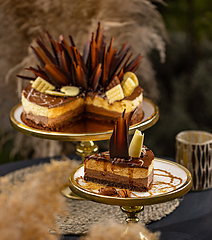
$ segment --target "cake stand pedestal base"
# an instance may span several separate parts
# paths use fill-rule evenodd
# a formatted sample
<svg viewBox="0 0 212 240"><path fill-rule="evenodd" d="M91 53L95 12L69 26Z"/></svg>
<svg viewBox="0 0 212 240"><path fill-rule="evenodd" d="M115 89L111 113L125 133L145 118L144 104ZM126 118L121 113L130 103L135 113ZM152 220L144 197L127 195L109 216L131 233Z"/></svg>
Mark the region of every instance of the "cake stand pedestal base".
<svg viewBox="0 0 212 240"><path fill-rule="evenodd" d="M135 223L139 222L139 217L138 219L137 214L143 211L144 207L142 206L122 206L120 207L122 211L123 212L127 214L127 218L124 220L128 223Z"/></svg>
<svg viewBox="0 0 212 240"><path fill-rule="evenodd" d="M97 153L99 148L98 147L93 141L81 141L76 147L76 154L80 155L82 158L86 156L86 155L90 155L95 154Z"/></svg>

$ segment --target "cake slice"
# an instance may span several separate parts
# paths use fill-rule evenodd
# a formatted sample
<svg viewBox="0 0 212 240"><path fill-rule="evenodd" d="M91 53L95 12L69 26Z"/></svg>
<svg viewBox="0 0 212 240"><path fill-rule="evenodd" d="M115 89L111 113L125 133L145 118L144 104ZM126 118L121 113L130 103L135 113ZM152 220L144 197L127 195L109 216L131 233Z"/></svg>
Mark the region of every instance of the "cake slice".
<svg viewBox="0 0 212 240"><path fill-rule="evenodd" d="M138 158L129 158L127 162L124 158L117 158L111 159L108 151L101 153L85 157L84 162L85 173L84 178L87 181L97 182L109 186L127 189L143 192L150 190L152 186L153 178L154 159L154 155L152 151L144 146L143 150L143 154Z"/></svg>
<svg viewBox="0 0 212 240"><path fill-rule="evenodd" d="M55 96L48 94L42 93L33 88L31 84L24 88L22 95L22 102L23 108L22 119L24 123L31 127L47 130L58 131L64 126L76 121L78 119L82 118L84 114L84 100L83 96L79 94L78 96L72 97L65 97Z"/></svg>
<svg viewBox="0 0 212 240"><path fill-rule="evenodd" d="M126 120L123 116L122 118L118 120L114 128L114 130L110 140L110 144L109 151L93 155L89 155L84 158L84 180L89 181L101 183L107 186L122 188L137 191L144 192L150 190L152 186L153 180L154 159L154 155L152 151L143 145L143 141L138 142L136 138L131 142L130 149L139 148L138 144L141 144L140 151L131 151L133 157L129 156L128 141L127 136L129 124L130 116Z"/></svg>

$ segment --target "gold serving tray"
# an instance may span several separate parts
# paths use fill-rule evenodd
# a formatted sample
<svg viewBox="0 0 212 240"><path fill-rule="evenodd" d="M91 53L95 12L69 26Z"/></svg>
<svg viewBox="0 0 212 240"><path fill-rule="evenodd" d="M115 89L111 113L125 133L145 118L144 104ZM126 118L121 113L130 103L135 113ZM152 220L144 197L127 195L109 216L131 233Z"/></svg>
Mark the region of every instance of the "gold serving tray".
<svg viewBox="0 0 212 240"><path fill-rule="evenodd" d="M71 190L77 195L85 199L101 203L113 205L126 206L134 207L135 206L140 206L156 204L172 200L180 197L184 195L191 189L192 185L192 178L190 173L188 169L178 163L159 158L155 158L154 165L154 178L153 185L152 189L147 192L132 192L131 197L125 198L109 196L99 195L95 187L94 189L86 188L86 183L82 180L80 184L78 179L82 179L83 179L84 173L84 167L85 166L81 165L71 173L69 180ZM174 176L174 181L171 176ZM166 182L166 184L163 183Z"/></svg>
<svg viewBox="0 0 212 240"><path fill-rule="evenodd" d="M46 131L30 127L24 124L21 119L22 107L21 103L13 108L10 113L10 121L12 126L17 130L25 134L30 136L48 139L54 140L67 141L93 141L104 140L109 139L112 133L113 128L113 124L103 124L100 122L91 121L85 122L80 121L72 125L66 129L62 132ZM151 127L158 121L159 117L159 111L158 107L154 102L147 98L144 98L143 102L143 106L144 118L140 123L130 126L129 133L132 134L136 129L140 129L142 131Z"/></svg>

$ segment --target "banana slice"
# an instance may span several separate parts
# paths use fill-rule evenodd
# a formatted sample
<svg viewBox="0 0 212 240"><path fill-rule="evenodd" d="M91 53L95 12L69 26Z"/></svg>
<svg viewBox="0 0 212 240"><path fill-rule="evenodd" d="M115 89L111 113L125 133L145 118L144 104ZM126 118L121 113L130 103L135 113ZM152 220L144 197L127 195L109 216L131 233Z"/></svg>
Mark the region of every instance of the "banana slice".
<svg viewBox="0 0 212 240"><path fill-rule="evenodd" d="M142 149L144 138L144 134L140 133L142 132L138 130L136 130L130 144L129 149L129 155L132 157L136 158L140 157Z"/></svg>
<svg viewBox="0 0 212 240"><path fill-rule="evenodd" d="M73 97L78 95L80 91L78 87L74 86L64 86L59 90L62 92L66 94L66 96L73 96Z"/></svg>
<svg viewBox="0 0 212 240"><path fill-rule="evenodd" d="M139 82L137 76L132 72L126 72L123 77L123 82L122 80L123 84L121 85L123 85L125 80L127 80L127 78L131 78L135 84L136 88L139 84Z"/></svg>
<svg viewBox="0 0 212 240"><path fill-rule="evenodd" d="M43 93L47 90L54 90L55 88L54 86L44 79L40 77L37 77L35 81L32 82L32 88L33 88L42 93Z"/></svg>
<svg viewBox="0 0 212 240"><path fill-rule="evenodd" d="M57 96L68 96L64 93L50 90L46 90L45 93L50 95Z"/></svg>

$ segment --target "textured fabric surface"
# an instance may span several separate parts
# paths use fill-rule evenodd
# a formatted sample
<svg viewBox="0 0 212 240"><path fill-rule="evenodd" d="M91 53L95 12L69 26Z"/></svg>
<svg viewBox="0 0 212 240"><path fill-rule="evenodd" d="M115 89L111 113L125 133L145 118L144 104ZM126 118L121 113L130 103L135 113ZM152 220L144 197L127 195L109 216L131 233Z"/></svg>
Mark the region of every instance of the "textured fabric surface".
<svg viewBox="0 0 212 240"><path fill-rule="evenodd" d="M109 205L97 203L91 201L83 200L73 200L67 198L66 205L66 212L65 216L58 216L57 224L61 230L62 235L73 234L83 234L87 232L92 224L99 222L103 222L109 219L113 219L120 223L125 223L126 214L122 212L119 206ZM139 219L145 224L159 220L173 212L179 205L181 200L176 198L175 200L168 202L153 205L145 206L143 211L138 214ZM14 171L5 175L9 179L11 186L17 185L24 181L27 175L34 173L41 170L43 166L43 162L38 165L35 165ZM0 186L0 193L3 192ZM9 191L11 189L6 189Z"/></svg>

